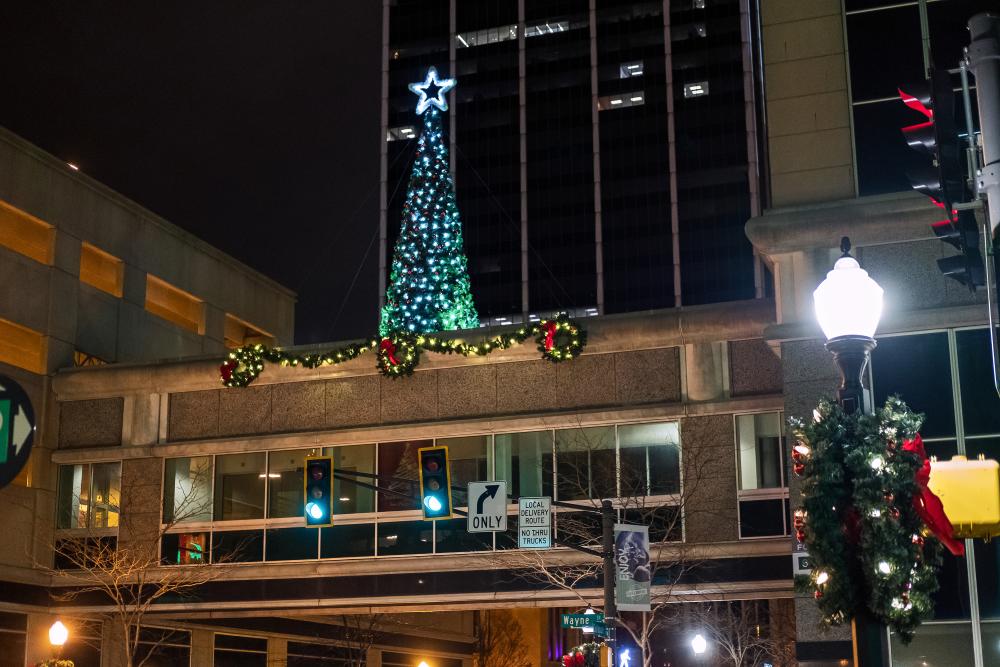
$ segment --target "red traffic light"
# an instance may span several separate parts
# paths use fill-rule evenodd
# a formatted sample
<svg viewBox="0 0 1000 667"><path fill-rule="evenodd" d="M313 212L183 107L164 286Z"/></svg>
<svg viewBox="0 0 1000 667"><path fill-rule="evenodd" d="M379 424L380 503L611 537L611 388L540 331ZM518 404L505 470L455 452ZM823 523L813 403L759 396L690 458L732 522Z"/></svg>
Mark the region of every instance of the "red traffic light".
<svg viewBox="0 0 1000 667"><path fill-rule="evenodd" d="M310 475L312 479L316 480L320 480L324 478L325 472L321 466L310 466Z"/></svg>

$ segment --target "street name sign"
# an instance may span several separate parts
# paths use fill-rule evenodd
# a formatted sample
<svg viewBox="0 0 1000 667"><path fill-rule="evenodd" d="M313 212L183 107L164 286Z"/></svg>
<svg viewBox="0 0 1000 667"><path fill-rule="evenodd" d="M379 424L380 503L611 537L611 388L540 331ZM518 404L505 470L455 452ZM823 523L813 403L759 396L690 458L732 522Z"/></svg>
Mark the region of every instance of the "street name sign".
<svg viewBox="0 0 1000 667"><path fill-rule="evenodd" d="M507 528L507 481L479 481L468 483L468 512L467 529L469 533L488 532L505 532Z"/></svg>
<svg viewBox="0 0 1000 667"><path fill-rule="evenodd" d="M518 502L519 506L518 525L518 548L526 548L542 549L551 547L551 497L521 497Z"/></svg>
<svg viewBox="0 0 1000 667"><path fill-rule="evenodd" d="M566 628L576 628L593 627L598 624L603 624L604 616L602 612L590 614L561 614L561 627Z"/></svg>

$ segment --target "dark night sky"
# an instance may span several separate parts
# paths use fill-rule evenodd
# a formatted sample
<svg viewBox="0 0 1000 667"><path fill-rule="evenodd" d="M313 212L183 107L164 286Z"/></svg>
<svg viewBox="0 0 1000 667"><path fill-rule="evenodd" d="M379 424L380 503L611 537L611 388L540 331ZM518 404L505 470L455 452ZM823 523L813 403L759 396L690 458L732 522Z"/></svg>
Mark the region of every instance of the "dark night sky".
<svg viewBox="0 0 1000 667"><path fill-rule="evenodd" d="M377 304L377 242L368 250L378 226L379 122L381 51L381 3L371 0L229 0L153 2L27 0L0 4L0 124L61 158L78 164L82 171L298 292L296 342L308 343L369 335L375 329Z"/></svg>

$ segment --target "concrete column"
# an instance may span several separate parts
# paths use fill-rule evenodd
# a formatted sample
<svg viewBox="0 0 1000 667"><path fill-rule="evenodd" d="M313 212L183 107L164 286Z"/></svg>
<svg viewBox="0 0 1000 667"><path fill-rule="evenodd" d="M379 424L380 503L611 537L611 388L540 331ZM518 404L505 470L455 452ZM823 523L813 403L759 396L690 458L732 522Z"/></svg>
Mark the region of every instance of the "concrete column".
<svg viewBox="0 0 1000 667"><path fill-rule="evenodd" d="M382 653L381 649L375 648L369 648L367 652L366 661L366 667L382 667Z"/></svg>
<svg viewBox="0 0 1000 667"><path fill-rule="evenodd" d="M161 394L141 394L124 397L122 441L122 446L137 445L148 445L156 443L159 433L161 402Z"/></svg>
<svg viewBox="0 0 1000 667"><path fill-rule="evenodd" d="M685 542L696 543L732 541L738 539L737 520L736 453L733 415L725 414L682 419L680 428L681 432L684 494L686 498L684 510Z"/></svg>
<svg viewBox="0 0 1000 667"><path fill-rule="evenodd" d="M212 665L214 661L214 633L209 630L191 630L191 665Z"/></svg>
<svg viewBox="0 0 1000 667"><path fill-rule="evenodd" d="M728 344L724 342L697 343L685 345L686 397L688 401L706 401L722 399L728 394Z"/></svg>
<svg viewBox="0 0 1000 667"><path fill-rule="evenodd" d="M267 650L268 652L267 663L268 667L287 667L287 640L282 638L268 638Z"/></svg>
<svg viewBox="0 0 1000 667"><path fill-rule="evenodd" d="M145 303L146 285L146 272L139 269L130 264L126 263L123 268L123 290L122 297L123 301L139 306L144 307Z"/></svg>
<svg viewBox="0 0 1000 667"><path fill-rule="evenodd" d="M101 650L101 667L123 667L128 663L125 654L123 630L117 622L112 621L103 623Z"/></svg>
<svg viewBox="0 0 1000 667"><path fill-rule="evenodd" d="M831 356L825 349L822 342L817 340L807 340L781 343L786 417L812 418L812 412L822 397L833 395L840 380ZM811 596L799 595L794 601L796 651L800 661L850 659L852 655L850 627L830 629L821 624L819 610ZM790 496L793 500L793 511L798 503L794 499L800 498L801 479L793 475L789 481ZM790 432L786 438L786 456L790 457L793 442ZM790 540L790 550L795 549L796 543L794 536Z"/></svg>

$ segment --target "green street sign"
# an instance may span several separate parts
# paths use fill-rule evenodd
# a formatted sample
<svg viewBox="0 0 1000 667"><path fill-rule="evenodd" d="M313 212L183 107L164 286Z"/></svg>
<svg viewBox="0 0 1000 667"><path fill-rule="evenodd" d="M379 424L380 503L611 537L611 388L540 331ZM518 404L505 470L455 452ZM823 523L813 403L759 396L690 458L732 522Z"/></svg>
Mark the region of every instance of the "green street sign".
<svg viewBox="0 0 1000 667"><path fill-rule="evenodd" d="M561 614L561 627L566 628L572 628L595 627L599 624L603 625L603 613L598 612L593 614Z"/></svg>
<svg viewBox="0 0 1000 667"><path fill-rule="evenodd" d="M610 635L607 624L606 626L603 622L595 623L594 628L594 632L595 636L599 637L608 638Z"/></svg>

